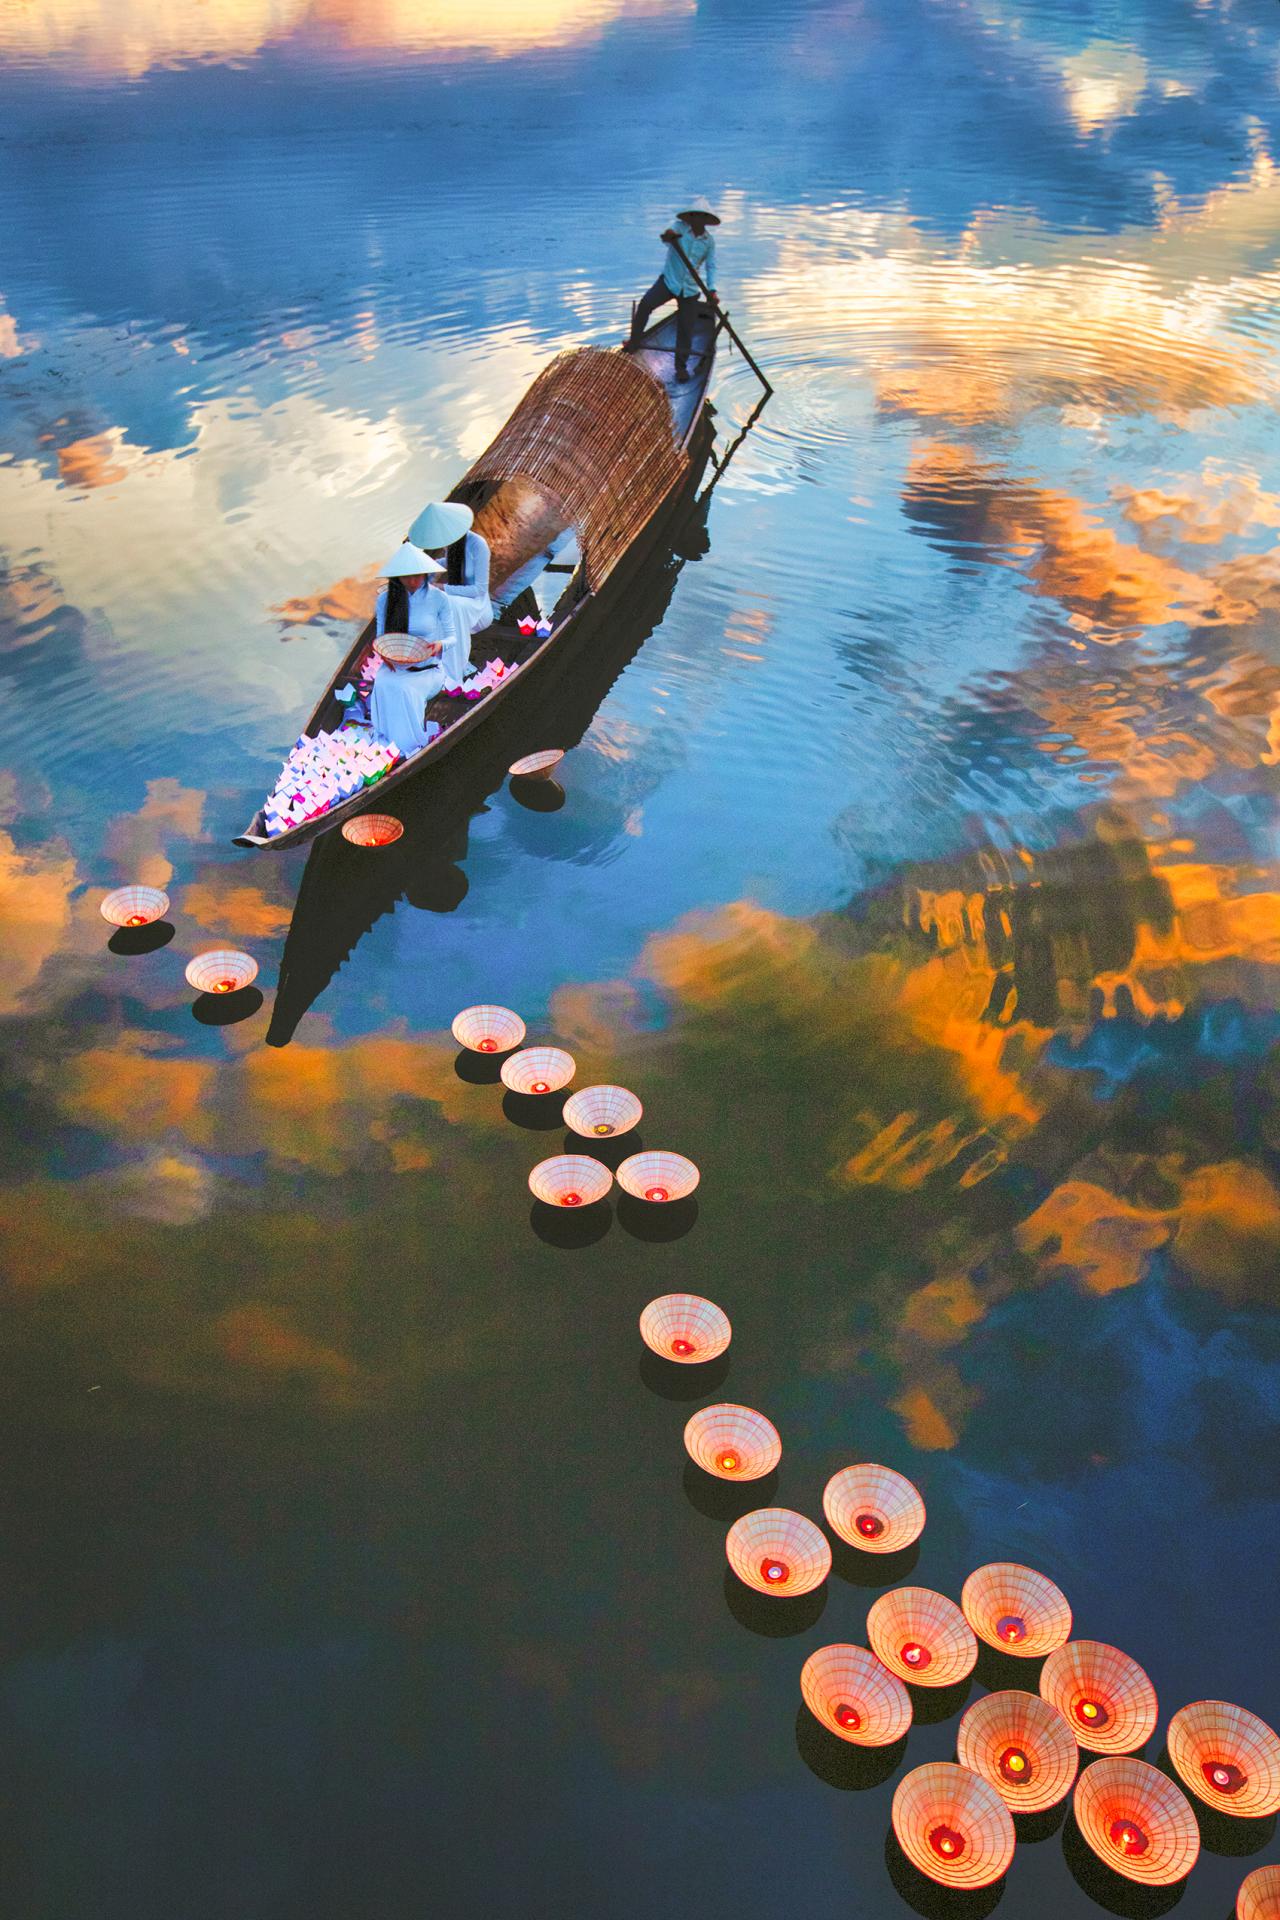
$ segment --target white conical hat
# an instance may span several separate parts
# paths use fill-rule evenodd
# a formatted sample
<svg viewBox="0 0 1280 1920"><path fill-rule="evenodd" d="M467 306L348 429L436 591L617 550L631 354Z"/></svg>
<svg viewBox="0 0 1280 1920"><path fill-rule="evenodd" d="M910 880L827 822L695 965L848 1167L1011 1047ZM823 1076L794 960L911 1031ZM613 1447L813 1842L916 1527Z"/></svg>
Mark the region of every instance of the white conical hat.
<svg viewBox="0 0 1280 1920"><path fill-rule="evenodd" d="M704 196L697 196L678 212L678 218L686 218L691 214L700 215L713 224L720 224L720 218L713 210Z"/></svg>
<svg viewBox="0 0 1280 1920"><path fill-rule="evenodd" d="M461 538L470 529L474 517L471 509L463 504L448 502L431 502L421 511L410 527L409 539L425 549L442 548Z"/></svg>
<svg viewBox="0 0 1280 1920"><path fill-rule="evenodd" d="M406 540L380 571L385 578L419 574L435 574L444 570L440 564L434 560L418 546Z"/></svg>

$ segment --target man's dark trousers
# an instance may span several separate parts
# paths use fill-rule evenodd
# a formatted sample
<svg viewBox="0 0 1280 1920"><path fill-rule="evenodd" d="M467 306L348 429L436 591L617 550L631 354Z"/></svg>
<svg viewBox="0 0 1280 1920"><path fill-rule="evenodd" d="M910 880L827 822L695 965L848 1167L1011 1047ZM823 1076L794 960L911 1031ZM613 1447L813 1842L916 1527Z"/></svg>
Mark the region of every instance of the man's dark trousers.
<svg viewBox="0 0 1280 1920"><path fill-rule="evenodd" d="M677 306L676 370L678 374L687 370L687 357L692 341L693 321L698 302L698 296L678 296L673 292L661 274L641 299L635 313L629 344L636 348L652 315L656 309L674 300Z"/></svg>

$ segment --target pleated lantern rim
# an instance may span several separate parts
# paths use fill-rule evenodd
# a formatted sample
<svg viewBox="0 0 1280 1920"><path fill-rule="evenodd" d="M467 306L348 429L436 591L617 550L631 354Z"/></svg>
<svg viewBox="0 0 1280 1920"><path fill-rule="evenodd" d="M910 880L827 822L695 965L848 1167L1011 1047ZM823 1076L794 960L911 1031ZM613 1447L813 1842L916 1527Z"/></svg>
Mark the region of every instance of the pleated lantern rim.
<svg viewBox="0 0 1280 1920"><path fill-rule="evenodd" d="M841 1740L865 1748L892 1745L909 1729L914 1711L906 1687L869 1650L847 1643L833 1643L815 1650L805 1661L800 1677L801 1691L806 1707L819 1723Z"/></svg>
<svg viewBox="0 0 1280 1920"><path fill-rule="evenodd" d="M963 1584L960 1605L972 1629L989 1645L1020 1658L1038 1658L1069 1642L1073 1615L1065 1596L1047 1576L1019 1562L992 1562L975 1569ZM995 1597L987 1603L984 1589L995 1589ZM1026 1597L1010 1591L1022 1586Z"/></svg>
<svg viewBox="0 0 1280 1920"><path fill-rule="evenodd" d="M684 1443L687 1452L696 1465L716 1478L749 1482L766 1476L777 1464L782 1452L780 1437L772 1422L756 1409L736 1403L716 1403L696 1411L685 1424ZM718 1440L711 1436L718 1427L724 1436Z"/></svg>
<svg viewBox="0 0 1280 1920"><path fill-rule="evenodd" d="M1070 1790L1078 1771L1079 1747L1063 1716L1037 1694L1009 1688L983 1696L965 1711L957 1731L958 1761L985 1779L1015 1812L1040 1812L1058 1804Z"/></svg>
<svg viewBox="0 0 1280 1920"><path fill-rule="evenodd" d="M602 1083L580 1089L566 1101L563 1111L564 1122L574 1132L584 1138L606 1138L630 1131L642 1117L643 1109L639 1098L628 1089L611 1083ZM618 1118L609 1118L612 1109L618 1109Z"/></svg>
<svg viewBox="0 0 1280 1920"><path fill-rule="evenodd" d="M890 1590L874 1601L867 1614L867 1633L873 1651L897 1677L923 1687L941 1688L954 1684L971 1674L977 1659L977 1641L957 1604L935 1590L919 1587L903 1587ZM890 1624L896 1616L908 1616L912 1613L935 1616L934 1631L929 1637L942 1645L936 1649L919 1636L927 1629L908 1625L904 1617L902 1631L911 1637L899 1646L899 1635L890 1633ZM907 1657L906 1648L913 1648L923 1656L917 1661Z"/></svg>
<svg viewBox="0 0 1280 1920"><path fill-rule="evenodd" d="M1183 1784L1209 1807L1240 1818L1264 1818L1280 1809L1280 1738L1267 1723L1249 1710L1216 1699L1190 1703L1173 1714L1166 1734L1169 1757ZM1216 1739L1210 1736L1215 1724L1223 1729Z"/></svg>
<svg viewBox="0 0 1280 1920"><path fill-rule="evenodd" d="M138 927L155 923L168 911L170 904L169 895L163 889L140 885L126 885L110 891L100 903L100 915L110 924L120 928Z"/></svg>
<svg viewBox="0 0 1280 1920"><path fill-rule="evenodd" d="M519 778L542 778L564 759L564 750L550 749L533 753L519 759L508 768L509 776Z"/></svg>
<svg viewBox="0 0 1280 1920"><path fill-rule="evenodd" d="M618 1184L632 1197L656 1204L668 1203L688 1197L700 1183L700 1171L694 1162L685 1156L668 1150L647 1149L624 1159L617 1169Z"/></svg>
<svg viewBox="0 0 1280 1920"><path fill-rule="evenodd" d="M1158 1701L1152 1682L1138 1661L1109 1643L1075 1639L1049 1653L1039 1677L1040 1695L1060 1711L1081 1746L1091 1753L1118 1755L1130 1753L1149 1739L1158 1719ZM1104 1668L1119 1663L1123 1686L1103 1682L1100 1674L1096 1688L1074 1678L1077 1659ZM1082 1707L1095 1692L1118 1704L1105 1720L1092 1722L1072 1706L1077 1695L1083 1695ZM1105 1698L1096 1703L1105 1708Z"/></svg>
<svg viewBox="0 0 1280 1920"><path fill-rule="evenodd" d="M734 1575L754 1591L782 1598L804 1595L820 1586L830 1573L831 1553L825 1534L811 1521L791 1508L758 1508L736 1520L726 1535L726 1555ZM809 1563L798 1579L791 1578L791 1561L785 1557L799 1548ZM778 1579L764 1570L776 1564L787 1571L788 1578Z"/></svg>
<svg viewBox="0 0 1280 1920"><path fill-rule="evenodd" d="M366 813L344 822L341 829L343 838L355 846L376 848L392 844L402 836L405 830L403 824L395 815L376 813Z"/></svg>
<svg viewBox="0 0 1280 1920"><path fill-rule="evenodd" d="M959 1764L945 1761L925 1763L903 1777L894 1793L891 1811L893 1830L912 1864L940 1885L975 1890L993 1884L1007 1872L1015 1850L1016 1832L1008 1807L988 1781ZM988 1851L975 1854L973 1840L975 1830L988 1841ZM946 1847L954 1846L959 1849L949 1856Z"/></svg>
<svg viewBox="0 0 1280 1920"><path fill-rule="evenodd" d="M186 967L185 977L189 985L201 993L224 994L240 990L252 983L258 972L258 962L250 955L237 949L210 949L194 956Z"/></svg>
<svg viewBox="0 0 1280 1920"><path fill-rule="evenodd" d="M901 1472L867 1461L840 1469L828 1480L823 1495L823 1509L829 1523L843 1541L863 1551L884 1554L898 1552L913 1543L922 1533L926 1518L925 1504L917 1488ZM872 1489L887 1487L899 1498L896 1512L890 1502L873 1497ZM862 1495L855 1491L860 1485L869 1489ZM879 1523L879 1531L872 1529L871 1521ZM868 1522L865 1532L860 1522Z"/></svg>
<svg viewBox="0 0 1280 1920"><path fill-rule="evenodd" d="M715 1359L727 1349L731 1340L731 1322L722 1309L705 1297L687 1293L674 1293L654 1298L642 1311L639 1322L641 1336L651 1351L680 1364L701 1364Z"/></svg>
<svg viewBox="0 0 1280 1920"><path fill-rule="evenodd" d="M520 1046L526 1035L526 1024L513 1010L495 1003L478 1003L459 1011L451 1023L451 1033L459 1045L469 1050L487 1054L505 1053Z"/></svg>
<svg viewBox="0 0 1280 1920"><path fill-rule="evenodd" d="M576 1071L576 1063L573 1056L563 1049L551 1046L536 1046L523 1049L510 1055L499 1070L502 1083L511 1091L524 1095L542 1096L560 1091L571 1082Z"/></svg>
<svg viewBox="0 0 1280 1920"><path fill-rule="evenodd" d="M611 1187L613 1176L601 1163L587 1156L575 1155L556 1155L539 1162L531 1171L528 1178L529 1188L536 1198L549 1205L570 1208L592 1205L605 1197Z"/></svg>
<svg viewBox="0 0 1280 1920"><path fill-rule="evenodd" d="M1081 1835L1100 1860L1126 1878L1147 1885L1172 1885L1187 1878L1200 1852L1200 1833L1194 1810L1181 1789L1160 1770L1133 1756L1111 1755L1095 1760L1079 1773L1072 1804Z"/></svg>
<svg viewBox="0 0 1280 1920"><path fill-rule="evenodd" d="M1280 1920L1280 1865L1270 1864L1255 1869L1246 1876L1238 1891L1235 1909L1236 1920Z"/></svg>

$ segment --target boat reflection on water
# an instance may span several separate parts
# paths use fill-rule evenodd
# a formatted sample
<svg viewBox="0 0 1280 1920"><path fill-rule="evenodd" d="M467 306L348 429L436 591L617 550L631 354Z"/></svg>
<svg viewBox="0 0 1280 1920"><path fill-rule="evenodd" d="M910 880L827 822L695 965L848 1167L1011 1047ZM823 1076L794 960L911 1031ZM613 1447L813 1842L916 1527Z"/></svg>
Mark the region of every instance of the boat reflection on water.
<svg viewBox="0 0 1280 1920"><path fill-rule="evenodd" d="M375 851L351 846L336 832L313 842L284 949L267 1044L279 1048L288 1045L302 1019L367 932L402 900L420 910L450 914L465 899L469 883L460 863L467 857L470 822L502 786L512 761L550 743L569 750L579 744L619 675L664 618L684 564L709 551L707 523L711 493L762 408L762 401L720 459L713 455L714 427L709 417L690 448L690 471L681 490L610 577L606 588L577 624L577 630L507 702L430 777L408 783L395 794L395 809L406 830L396 842ZM715 471L708 485L702 485L709 463Z"/></svg>

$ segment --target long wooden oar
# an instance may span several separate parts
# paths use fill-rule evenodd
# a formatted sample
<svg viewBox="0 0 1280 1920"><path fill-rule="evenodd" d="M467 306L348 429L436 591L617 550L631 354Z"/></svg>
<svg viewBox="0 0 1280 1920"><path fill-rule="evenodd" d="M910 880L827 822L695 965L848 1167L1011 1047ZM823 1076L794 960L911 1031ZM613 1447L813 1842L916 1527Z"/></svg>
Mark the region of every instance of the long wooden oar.
<svg viewBox="0 0 1280 1920"><path fill-rule="evenodd" d="M670 242L692 277L719 317L719 323L729 335L760 382L767 396L774 392L774 388L732 325L727 311L716 302L711 300L711 291L689 259L677 237Z"/></svg>

